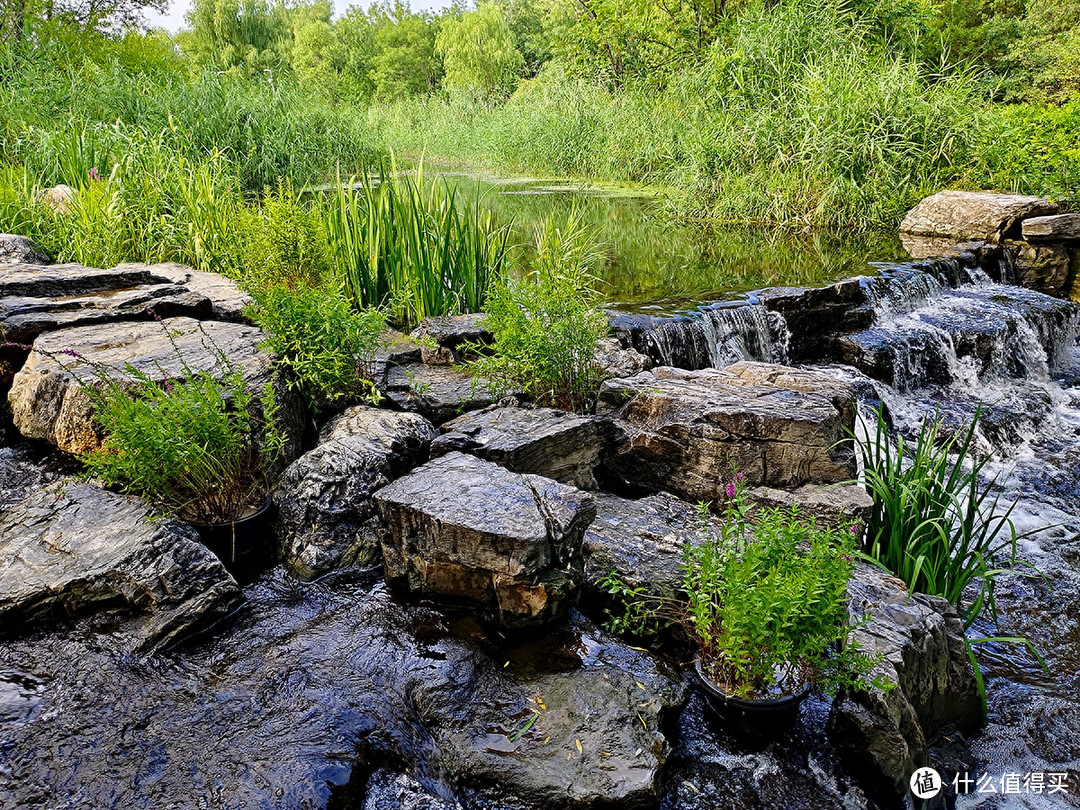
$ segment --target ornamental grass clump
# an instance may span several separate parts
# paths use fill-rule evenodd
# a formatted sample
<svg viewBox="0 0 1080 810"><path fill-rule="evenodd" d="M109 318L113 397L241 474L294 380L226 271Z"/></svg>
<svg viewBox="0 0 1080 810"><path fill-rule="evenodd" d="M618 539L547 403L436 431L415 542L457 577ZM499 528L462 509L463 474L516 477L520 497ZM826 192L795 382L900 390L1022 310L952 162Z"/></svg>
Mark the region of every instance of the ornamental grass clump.
<svg viewBox="0 0 1080 810"><path fill-rule="evenodd" d="M792 509L762 509L752 516L739 476L727 485L728 496L718 531L713 530L708 505L702 503L700 541L685 546L680 594L650 598L642 589L630 589L613 574L603 584L621 603L621 613L615 613L614 629L648 635L674 619L696 643L703 675L728 694L741 698L764 699L796 694L810 685L832 695L839 688L890 688L883 681L867 677L877 660L861 652L850 636L847 587L853 571L857 525L824 526Z"/></svg>

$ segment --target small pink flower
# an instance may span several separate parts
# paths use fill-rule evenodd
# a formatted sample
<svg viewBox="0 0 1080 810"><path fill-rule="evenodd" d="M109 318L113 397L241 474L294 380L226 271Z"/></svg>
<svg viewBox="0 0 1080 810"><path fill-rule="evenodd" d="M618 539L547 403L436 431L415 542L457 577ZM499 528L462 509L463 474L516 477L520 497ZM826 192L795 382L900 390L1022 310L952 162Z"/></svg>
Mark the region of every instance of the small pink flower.
<svg viewBox="0 0 1080 810"><path fill-rule="evenodd" d="M735 496L737 490L735 482L730 482L726 485L725 492L726 497L731 498Z"/></svg>
<svg viewBox="0 0 1080 810"><path fill-rule="evenodd" d="M849 530L853 535L857 535L861 533L863 526L859 523L855 523L849 526Z"/></svg>
<svg viewBox="0 0 1080 810"><path fill-rule="evenodd" d="M89 171L89 178L91 181L95 181L99 178L99 173L97 167L91 167Z"/></svg>

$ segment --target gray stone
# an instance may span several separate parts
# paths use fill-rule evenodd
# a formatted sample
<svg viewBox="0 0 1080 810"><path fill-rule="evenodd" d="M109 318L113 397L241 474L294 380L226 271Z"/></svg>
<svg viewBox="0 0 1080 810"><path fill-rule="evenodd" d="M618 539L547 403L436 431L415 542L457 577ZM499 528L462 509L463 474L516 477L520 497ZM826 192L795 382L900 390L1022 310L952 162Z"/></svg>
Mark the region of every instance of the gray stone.
<svg viewBox="0 0 1080 810"><path fill-rule="evenodd" d="M67 215L71 212L76 196L76 190L65 184L59 184L53 187L41 190L38 195L39 199L49 207L55 213L62 216Z"/></svg>
<svg viewBox="0 0 1080 810"><path fill-rule="evenodd" d="M1012 257L1019 281L1023 286L1050 294L1060 294L1067 289L1070 272L1070 252L1064 244L1042 243L1037 244L1020 241L1007 240L1002 244Z"/></svg>
<svg viewBox="0 0 1080 810"><path fill-rule="evenodd" d="M261 393L268 384L274 384L280 422L287 438L284 454L286 461L296 457L302 428L303 409L298 397L275 372L275 358L258 348L265 340L264 332L252 326L215 321L201 322L188 318L172 318L159 322L123 322L49 332L38 337L23 368L15 375L8 398L15 427L26 437L45 441L76 455L99 447L101 439L93 418L92 404L80 385L93 382L97 373L105 373L123 380L127 364L152 376L179 379L191 371L205 370L222 372L221 355L239 368L251 390Z"/></svg>
<svg viewBox="0 0 1080 810"><path fill-rule="evenodd" d="M20 264L5 269L0 275L0 297L49 298L60 299L134 288L139 286L173 283L170 279L153 274L146 265L130 265L107 269L90 268L79 264L68 263L44 266Z"/></svg>
<svg viewBox="0 0 1080 810"><path fill-rule="evenodd" d="M403 409L418 412L438 425L464 413L491 405L496 400L483 381L474 378L467 373L444 366L434 366L421 363L400 364L388 363L381 389L390 400Z"/></svg>
<svg viewBox="0 0 1080 810"><path fill-rule="evenodd" d="M907 781L915 767L927 764L928 748L942 731L955 727L971 730L981 722L981 706L972 669L967 656L962 623L954 608L942 599L921 594L909 594L903 583L869 564L859 563L849 589L853 638L865 654L883 656L869 677L880 677L896 686L889 691L879 690L846 694L837 702L831 721L839 745L880 773L902 793L907 792Z"/></svg>
<svg viewBox="0 0 1080 810"><path fill-rule="evenodd" d="M380 523L372 494L426 457L429 444L436 434L435 428L419 415L355 406L334 417L320 432L317 447L292 463L277 484L273 497L278 513L277 533L281 557L293 571L307 579L344 564L372 565L380 561Z"/></svg>
<svg viewBox="0 0 1080 810"><path fill-rule="evenodd" d="M1038 197L997 193L944 190L924 199L905 216L900 227L900 232L933 237L949 237L959 240L979 240L999 243L1004 238L1020 235L1022 219L1056 214L1059 208L1056 204Z"/></svg>
<svg viewBox="0 0 1080 810"><path fill-rule="evenodd" d="M1039 240L1064 241L1080 240L1080 214L1072 213L1049 216L1026 218L1022 224L1022 234L1024 239L1035 241Z"/></svg>
<svg viewBox="0 0 1080 810"><path fill-rule="evenodd" d="M653 367L654 363L651 357L633 348L624 348L618 340L613 338L603 338L597 342L596 357L596 362L604 378L622 378L632 376Z"/></svg>
<svg viewBox="0 0 1080 810"><path fill-rule="evenodd" d="M491 343L494 335L483 325L486 317L483 313L470 313L465 315L431 317L424 319L418 327L411 333L411 337L421 345L422 362L432 365L454 365L468 359L467 345Z"/></svg>
<svg viewBox="0 0 1080 810"><path fill-rule="evenodd" d="M31 240L23 236L12 234L0 234L0 267L17 264L43 265L52 264L52 259Z"/></svg>
<svg viewBox="0 0 1080 810"><path fill-rule="evenodd" d="M90 484L67 480L32 495L0 517L0 623L6 634L50 627L55 621L91 613L109 612L135 616L129 625L138 648L156 647L176 639L199 623L224 615L241 597L238 586L216 557L200 543L194 528L174 519L157 519L140 499L115 494Z"/></svg>
<svg viewBox="0 0 1080 810"><path fill-rule="evenodd" d="M217 320L238 321L246 321L245 311L253 302L252 298L233 280L216 273L197 270L188 266L176 263L159 263L150 265L136 264L122 264L115 269L138 268L146 268L152 276L167 279L172 283L182 287L194 294L209 299L212 317ZM155 308L159 316L165 317L166 313Z"/></svg>
<svg viewBox="0 0 1080 810"><path fill-rule="evenodd" d="M417 780L406 774L390 772L384 769L377 769L368 780L364 792L364 802L360 810L462 810L461 804L452 798L443 799L434 795L424 788Z"/></svg>
<svg viewBox="0 0 1080 810"><path fill-rule="evenodd" d="M745 361L722 370L708 369L691 372L664 366L623 380L609 380L601 387L597 412L617 419L626 436L604 467L628 485L656 491L666 490L691 500L717 500L734 470L742 472L748 485L793 488L809 483L835 483L855 478L855 457L846 431L854 427L855 397L850 386L819 373Z"/></svg>
<svg viewBox="0 0 1080 810"><path fill-rule="evenodd" d="M383 546L387 577L405 580L412 591L491 611L503 625L512 627L543 623L562 614L576 599L582 576L582 535L595 515L595 501L590 494L539 476L518 474L474 457L455 452L425 464L374 494L388 535Z"/></svg>
<svg viewBox="0 0 1080 810"><path fill-rule="evenodd" d="M767 487L757 487L747 490L746 494L750 503L760 508L772 509L777 508L786 510L796 507L800 516L815 518L820 525L835 526L842 522L850 523L857 522L865 525L873 510L873 501L863 485L856 483L825 485L807 484L793 491L780 490Z"/></svg>
<svg viewBox="0 0 1080 810"><path fill-rule="evenodd" d="M536 474L584 489L596 489L594 473L613 438L613 425L599 417L582 416L550 408L525 409L516 407L493 407L461 416L443 425L443 434L432 443L432 456L442 455L453 450L468 452L517 472Z"/></svg>

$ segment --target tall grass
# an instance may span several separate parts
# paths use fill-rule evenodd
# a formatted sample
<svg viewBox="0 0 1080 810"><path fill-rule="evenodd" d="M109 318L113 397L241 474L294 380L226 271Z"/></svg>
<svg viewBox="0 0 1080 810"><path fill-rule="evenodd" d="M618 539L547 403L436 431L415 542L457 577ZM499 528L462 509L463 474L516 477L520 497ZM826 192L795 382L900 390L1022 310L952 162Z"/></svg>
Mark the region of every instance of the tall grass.
<svg viewBox="0 0 1080 810"><path fill-rule="evenodd" d="M444 181L427 182L421 164L411 175L389 170L358 180L355 176L347 185L338 178L333 190L317 206L325 224L329 247L338 272L342 274L346 292L358 306L388 305L396 322L413 327L426 316L479 311L492 284L505 275L509 249L509 226L496 223L493 213L483 207L478 196L468 203L459 200L456 190Z"/></svg>

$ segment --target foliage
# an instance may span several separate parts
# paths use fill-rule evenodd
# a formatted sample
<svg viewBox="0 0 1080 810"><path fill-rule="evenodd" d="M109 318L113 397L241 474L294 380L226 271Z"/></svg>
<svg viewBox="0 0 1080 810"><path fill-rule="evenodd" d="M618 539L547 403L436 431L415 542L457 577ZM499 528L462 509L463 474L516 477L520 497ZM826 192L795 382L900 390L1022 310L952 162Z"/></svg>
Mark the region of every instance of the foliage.
<svg viewBox="0 0 1080 810"><path fill-rule="evenodd" d="M651 632L663 613L683 624L699 646L703 673L727 692L742 697L763 698L795 693L805 684L814 684L830 694L838 688L889 688L885 681L867 678L876 660L860 652L850 636L847 585L853 570L854 534L850 526L824 527L801 517L796 510L764 509L753 518L738 475L727 486L728 498L719 532L712 530L707 504L701 504L701 542L687 544L684 550L682 593L650 600L640 589L630 589L613 575L604 584L620 599L622 613L614 616L618 629Z"/></svg>
<svg viewBox="0 0 1080 810"><path fill-rule="evenodd" d="M129 365L122 379L97 366L82 388L94 406L95 418L105 435L101 447L82 456L88 473L121 490L145 498L169 514L202 523L227 522L240 518L250 508L260 506L268 488L266 474L280 452L283 439L276 425L277 408L271 383L258 395L249 389L240 370L209 342L216 355L216 372L191 369L185 363L182 379L156 378Z"/></svg>
<svg viewBox="0 0 1080 810"><path fill-rule="evenodd" d="M195 0L188 16L189 30L180 37L181 46L191 57L196 66L256 76L265 71L281 70L287 66L291 34L289 20L283 3L260 0Z"/></svg>
<svg viewBox="0 0 1080 810"><path fill-rule="evenodd" d="M459 204L456 191L445 182L426 182L421 164L411 175L382 171L378 176L344 183L339 179L323 201L321 212L334 265L342 275L345 291L357 307L388 306L395 322L411 327L427 316L479 311L491 285L503 277L508 256L508 228L497 223L492 213L482 207L478 195L471 204Z"/></svg>
<svg viewBox="0 0 1080 810"><path fill-rule="evenodd" d="M562 223L553 216L536 229L533 268L525 279L496 285L485 306L486 326L493 334L492 354L474 361L471 372L497 392L521 392L538 403L583 412L590 406L603 376L595 361L596 344L607 332L607 320L598 303L592 271L600 254L579 213L574 211Z"/></svg>
<svg viewBox="0 0 1080 810"><path fill-rule="evenodd" d="M512 90L523 68L524 60L515 43L506 18L498 5L489 2L480 4L475 11L463 13L459 18L449 17L444 20L436 39L436 50L443 57L445 74L442 83L448 88L465 88L473 90L486 98Z"/></svg>
<svg viewBox="0 0 1080 810"><path fill-rule="evenodd" d="M292 372L286 379L291 387L299 388L310 405L316 408L352 403L362 399L378 400L378 392L370 378L369 364L386 328L385 317L379 310L372 308L356 312L337 289L322 287L295 287L276 286L256 292L257 305L251 313L255 321L268 335L267 348L281 358L282 365Z"/></svg>
<svg viewBox="0 0 1080 810"><path fill-rule="evenodd" d="M248 288L254 288L284 284L290 287L320 285L328 271L328 248L325 233L317 213L303 203L289 183L279 181L276 188L265 190L260 206L256 209L248 209L244 217L245 241L245 255L242 262Z"/></svg>
<svg viewBox="0 0 1080 810"><path fill-rule="evenodd" d="M945 438L940 419L925 420L913 448L899 436L895 448L882 412L878 410L875 434L860 445L866 485L874 501L874 510L868 522L863 548L867 557L904 581L911 590L943 597L956 607L967 628L986 611L996 623L995 579L1004 572L1032 575L1034 568L1017 558L1018 535L1011 517L1016 502L1001 509L999 495L991 496L994 481L983 485L979 479L990 457L974 458L973 445L981 410L963 431Z"/></svg>

